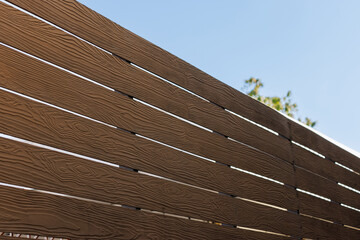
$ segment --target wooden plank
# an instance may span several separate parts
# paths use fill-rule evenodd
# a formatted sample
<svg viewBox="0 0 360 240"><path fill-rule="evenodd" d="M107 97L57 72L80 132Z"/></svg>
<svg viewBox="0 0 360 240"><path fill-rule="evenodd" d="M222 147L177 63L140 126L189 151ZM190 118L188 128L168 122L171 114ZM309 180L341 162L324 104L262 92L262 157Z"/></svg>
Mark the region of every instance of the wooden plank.
<svg viewBox="0 0 360 240"><path fill-rule="evenodd" d="M179 85L219 105L267 127L289 138L288 120L280 114L274 110L229 86L221 82L182 60L125 29L83 5L75 1L70 0L64 1L48 1L44 2L39 0L32 1L31 4L26 1L11 0L11 2L29 11L34 13L51 22L107 50Z"/></svg>
<svg viewBox="0 0 360 240"><path fill-rule="evenodd" d="M312 149L318 152L326 157L343 165L350 168L360 174L360 158L355 156L347 151L339 147L325 139L317 134L306 128L296 123L290 121L291 131L292 140Z"/></svg>
<svg viewBox="0 0 360 240"><path fill-rule="evenodd" d="M334 239L338 240L347 239L360 239L360 231L359 231L344 227L340 225L327 222L305 216L301 216L302 236L305 239L309 238L312 239L322 239L327 240Z"/></svg>
<svg viewBox="0 0 360 240"><path fill-rule="evenodd" d="M267 165L275 165L284 166L289 169L291 165L283 162L279 159L257 151L251 150L257 156L244 162L245 158L249 159L250 155L238 154L242 151L248 151L248 147L226 139L216 134L213 134L187 123L151 108L118 93L107 90L80 78L7 48L4 46L0 46L0 51L4 57L0 62L1 69L4 69L3 80L0 85L7 88L36 98L93 118L107 123L151 138L194 153L204 156L209 156L208 153L212 151L211 156L219 156L215 159L223 163L230 164L230 161L238 167L261 174L257 169L250 166L249 161ZM287 184L294 184L289 177L276 174L281 176L267 176L283 182L285 179Z"/></svg>
<svg viewBox="0 0 360 240"><path fill-rule="evenodd" d="M5 70L0 85L57 105L108 123L119 126L128 130L159 139L172 138L172 142L183 140L184 144L192 135L188 127L196 132L200 131L195 127L189 126L180 127L185 124L167 116L119 94L99 87L84 80L37 61L0 45L0 51L6 61L0 60L0 68ZM170 169L175 169L180 168L184 175L190 177L180 180L214 190L259 201L294 210L296 206L295 190L219 165L215 165L207 161L180 152L171 155L176 159L182 159L183 162L172 160ZM289 173L280 168L284 163L272 163L268 155L255 153L253 159L245 146L241 161L236 162L237 166L289 183L293 185L293 174L290 163L284 165ZM183 139L182 132L186 132L189 137ZM262 193L264 188L273 190ZM177 168L175 168L174 163L179 163ZM162 130L165 125L169 129ZM24 66L16 68L17 64ZM206 169L206 171L199 171L199 169ZM164 151L175 152L169 149ZM274 168L274 171L265 170ZM62 86L57 86L60 81ZM167 149L163 147L160 146L160 149ZM129 108L134 109L129 112ZM180 178L177 174L175 178ZM239 183L234 185L234 181Z"/></svg>
<svg viewBox="0 0 360 240"><path fill-rule="evenodd" d="M0 96L0 116L0 132L35 142L58 148L76 153L133 168L143 171L163 176L172 176L179 174L181 180L183 172L172 170L172 164L167 165L162 163L161 158L168 158L169 162L173 159L169 158L174 150L160 146L156 144L122 131L101 125L65 112L31 101L22 98L12 94L4 92ZM265 189L263 189L257 194L263 194ZM185 164L180 157L180 163ZM272 189L266 189L270 193ZM200 168L199 171L204 170ZM168 172L172 173L162 174Z"/></svg>
<svg viewBox="0 0 360 240"><path fill-rule="evenodd" d="M336 181L356 189L360 189L360 175L353 172L347 170L337 165L333 162L327 159L322 158L296 145L292 145L292 150L294 158L294 162L296 165L309 170L333 181Z"/></svg>
<svg viewBox="0 0 360 240"><path fill-rule="evenodd" d="M53 236L74 239L146 239L211 239L215 240L226 239L285 239L282 237L277 236L210 224L172 217L159 215L141 211L132 210L118 207L45 194L32 191L27 191L0 186L0 193L2 197L0 199L0 226L6 231L38 235Z"/></svg>
<svg viewBox="0 0 360 240"><path fill-rule="evenodd" d="M294 222L295 215L291 213L234 198L162 179L90 161L35 147L29 145L0 138L0 182L64 194L115 204L119 204L185 216L205 220L209 220L233 225L237 225L278 232L281 231L292 235L300 230Z"/></svg>
<svg viewBox="0 0 360 240"><path fill-rule="evenodd" d="M246 174L219 164L215 164L138 137L131 134L90 121L35 102L29 101L11 94L1 91L1 105L0 132L58 148L62 148L85 155L90 156L148 172L210 189L227 193L293 209L297 208L293 190L281 185L256 177ZM27 120L21 119L17 116L24 114ZM114 149L114 142L119 142L117 148ZM36 127L36 131L31 127L33 123ZM84 130L89 129L90 134ZM41 136L35 136L42 132ZM258 164L260 168L265 166ZM270 171L264 168L264 172ZM137 147L133 147L136 143Z"/></svg>
<svg viewBox="0 0 360 240"><path fill-rule="evenodd" d="M227 112L220 108L172 85L146 72L140 70L115 56L106 53L60 30L2 3L1 4L0 24L3 33L0 37L1 41L29 53L108 86L187 119L205 126L216 131L275 155L286 161L290 161L290 146L288 141ZM218 141L239 147L239 144L213 133L214 144ZM210 158L214 157L212 151L221 152L216 146L203 152Z"/></svg>
<svg viewBox="0 0 360 240"><path fill-rule="evenodd" d="M317 198L301 192L298 193L299 201L299 210L301 214L305 214L310 215L315 217L332 221L344 224L355 227L360 228L360 213L351 209L349 209L338 204L333 202L329 202L322 199Z"/></svg>
<svg viewBox="0 0 360 240"><path fill-rule="evenodd" d="M297 182L297 187L304 190L311 192L330 199L339 203L342 203L360 209L360 194L354 192L339 185L335 182L315 174L304 169L299 167L295 167L295 174Z"/></svg>

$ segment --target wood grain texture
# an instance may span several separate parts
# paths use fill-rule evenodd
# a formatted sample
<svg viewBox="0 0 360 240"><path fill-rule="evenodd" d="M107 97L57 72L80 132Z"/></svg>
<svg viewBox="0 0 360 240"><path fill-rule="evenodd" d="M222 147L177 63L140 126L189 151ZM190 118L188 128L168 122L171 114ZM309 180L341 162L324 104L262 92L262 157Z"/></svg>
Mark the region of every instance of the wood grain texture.
<svg viewBox="0 0 360 240"><path fill-rule="evenodd" d="M0 132L50 146L115 163L162 176L171 176L179 174L182 178L183 171L176 172L172 167L173 164L162 164L161 158L170 160L172 149L160 146L154 143L116 129L113 129L53 108L45 106L39 103L33 102L9 93L3 92L0 95ZM263 189L256 194L263 194L264 190L271 192L271 189ZM285 216L290 216L284 212ZM242 182L239 178L237 181ZM197 169L201 171L204 169Z"/></svg>
<svg viewBox="0 0 360 240"><path fill-rule="evenodd" d="M350 168L354 170L358 173L360 173L360 158L355 156L347 151L339 147L325 139L317 134L306 128L300 125L290 121L291 131L292 140L312 149L318 152L328 158Z"/></svg>
<svg viewBox="0 0 360 240"><path fill-rule="evenodd" d="M309 170L333 181L336 181L356 189L360 190L360 175L349 171L337 165L333 162L327 159L322 158L296 145L292 145L292 150L294 158L294 162L296 165Z"/></svg>
<svg viewBox="0 0 360 240"><path fill-rule="evenodd" d="M158 112L126 97L99 87L84 80L34 60L0 45L0 51L7 61L0 60L0 68L4 69L0 75L3 80L0 85L57 105L111 124L116 125L135 132L162 140L169 138L173 141L182 141L186 144L186 139L182 138L182 132L191 133L187 126L181 129L183 122L173 122L173 118ZM179 152L160 146L161 151L170 152L170 156L177 160L168 161L169 169L179 169L188 178L177 175L171 177L188 183L218 191L272 204L290 209L296 209L295 191L293 189L219 165ZM269 176L292 184L292 171L286 173L276 165L272 166L268 156L263 154L255 154L252 159L251 152L247 153L244 147L244 153L242 164L238 163L242 168L262 174L268 174L267 171L263 171L258 166L274 168L273 173ZM23 68L15 68L18 62ZM196 127L190 126L190 128L199 131ZM169 129L162 130L165 125ZM179 163L176 168L173 163ZM263 189L270 189L263 193ZM170 158L165 155L161 158ZM130 107L134 111L128 111ZM234 185L234 181L239 183Z"/></svg>
<svg viewBox="0 0 360 240"><path fill-rule="evenodd" d="M126 129L202 156L208 157L223 163L232 165L261 174L260 169L252 168L250 163L257 163L270 167L290 169L291 165L277 158L232 141L216 134L211 133L151 108L115 92L110 91L41 62L1 46L0 51L5 57L0 62L2 71L1 76L3 80L0 84L2 86L62 107L107 123ZM293 184L290 178L280 171L276 176L266 176L281 181L286 180L286 184Z"/></svg>
<svg viewBox="0 0 360 240"><path fill-rule="evenodd" d="M9 188L0 186L0 192L2 197L0 199L0 225L5 231L30 234L53 236L74 239L167 239L211 239L215 240L228 239L284 239L284 238L272 235L248 231L182 219L154 214L107 205L100 204L35 192Z"/></svg>
<svg viewBox="0 0 360 240"><path fill-rule="evenodd" d="M61 111L5 92L1 91L0 122L0 132L36 142L115 163L196 185L210 188L217 191L221 189L230 194L236 193L240 196L289 207L294 210L295 205L293 192L285 187L256 177L251 176L218 164L214 164L158 144L112 128ZM253 167L263 168L263 172L272 172L261 164Z"/></svg>
<svg viewBox="0 0 360 240"><path fill-rule="evenodd" d="M0 23L5 33L0 38L4 42L155 105L197 123L267 152L277 157L229 141L220 136L206 132L143 105L119 94L103 89L74 76L1 46L0 75L3 80L0 85L103 121L218 161L240 167L294 185L294 174L290 164L278 158L291 162L289 142L231 115L222 109L163 82L159 79L135 68L116 57L107 55L96 48L7 6L0 2ZM115 203L119 203L177 214L190 215L194 217L317 239L359 239L359 232L345 227L243 201L226 196L193 189L187 186L106 166L98 167L96 163L6 140L0 138L0 156L5 159L0 164L0 181L8 181L14 184L41 188ZM8 134L164 176L195 185L293 209L297 204L293 189L253 177L217 164L207 163L203 160L136 137L24 99L1 91L0 96L0 131ZM205 76L201 79L187 80L176 78L177 83L222 106L233 106L230 110L237 109L246 110L242 104L247 105L248 115L279 129L281 134L307 146L357 171L359 159L293 122L289 133L288 123L260 107L254 113L253 108L259 103L233 90L220 82L204 81ZM160 49L163 55L156 60L153 45L102 17L76 2L70 0L64 1L42 2L35 0L33 5L12 0L31 11L39 11L57 24L76 28L89 41L100 42L99 35L91 36L83 30L92 28L98 24L109 27L108 33L125 33L134 42L122 43L115 34L114 41L107 35L103 44L110 44L109 50L126 59L131 59L117 51L123 43L125 55L129 44L143 52L145 48L154 59L142 67L148 70L171 55ZM312 156L302 149L292 149L296 166L295 176L298 187L355 207L360 208L359 195L338 185L335 180L358 189L358 176L326 160ZM303 213L358 227L359 214L352 210L299 193L299 211ZM94 16L90 27L87 16L70 26L69 22L77 18L75 8L82 15ZM196 226L186 238L209 237L199 234ZM162 68L159 72L175 77L177 64L170 73ZM193 70L182 64L183 73L191 75ZM57 12L51 17L44 9L44 5ZM180 226L181 232L189 226L174 223L174 229ZM266 239L262 233L259 238L251 235L245 239ZM152 223L149 229L154 230L158 225ZM135 58L146 59L137 52ZM162 236L150 234L156 238L167 239ZM157 229L155 234L161 234L162 230ZM242 101L233 105L234 99ZM59 16L66 20L61 24ZM150 239L140 237L136 234L136 239ZM274 118L280 121L273 125ZM301 224L303 233L298 232ZM110 239L123 239L117 236Z"/></svg>
<svg viewBox="0 0 360 240"><path fill-rule="evenodd" d="M297 216L291 213L245 201L220 194L211 192L166 180L90 161L35 147L29 145L0 138L0 182L23 186L36 189L54 192L116 204L131 206L201 219L242 226L291 234L299 233L299 229L294 220Z"/></svg>
<svg viewBox="0 0 360 240"><path fill-rule="evenodd" d="M29 11L34 13L51 22L111 52L177 84L217 104L276 131L289 138L288 120L279 113L259 102L229 86L219 81L184 61L171 54L118 25L106 18L79 3L71 0L65 1L43 1L37 0L30 3L25 1L11 0L11 2Z"/></svg>
<svg viewBox="0 0 360 240"><path fill-rule="evenodd" d="M304 190L311 192L330 199L339 203L342 203L360 209L360 194L345 188L339 185L335 182L315 174L299 167L295 167L295 174L297 181L297 187Z"/></svg>
<svg viewBox="0 0 360 240"><path fill-rule="evenodd" d="M290 161L290 146L288 141L227 112L222 109L160 79L131 65L117 57L106 53L58 29L2 3L1 4L0 24L3 33L0 37L1 41L29 53L65 68L151 104L184 118L241 141L279 157L286 161ZM221 141L222 146L229 145L239 146L233 142L216 134L212 137L207 133L208 138L213 139L214 143ZM222 150L213 147L201 153L210 158L214 157L211 151L221 152Z"/></svg>
<svg viewBox="0 0 360 240"><path fill-rule="evenodd" d="M309 195L304 193L298 192L299 202L299 209L300 213L305 214L324 219L344 224L355 227L360 228L360 213L351 209L342 206L336 203L323 200Z"/></svg>
<svg viewBox="0 0 360 240"><path fill-rule="evenodd" d="M339 240L350 239L348 240L356 239L360 239L360 231L359 231L344 227L340 225L327 222L304 216L301 217L302 235L304 238L330 240L330 239Z"/></svg>

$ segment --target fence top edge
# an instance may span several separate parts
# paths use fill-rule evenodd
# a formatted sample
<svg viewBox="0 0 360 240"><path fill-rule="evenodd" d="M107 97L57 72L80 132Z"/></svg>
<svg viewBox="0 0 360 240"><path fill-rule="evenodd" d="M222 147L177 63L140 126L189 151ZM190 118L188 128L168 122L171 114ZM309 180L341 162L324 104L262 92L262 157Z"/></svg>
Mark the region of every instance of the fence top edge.
<svg viewBox="0 0 360 240"><path fill-rule="evenodd" d="M351 154L360 159L360 152L357 151L337 141L321 132L304 124L305 123L300 122L297 120L288 116L287 115L280 112L278 112L290 120L292 124L296 124L299 125L309 131L324 139L333 144L337 147Z"/></svg>

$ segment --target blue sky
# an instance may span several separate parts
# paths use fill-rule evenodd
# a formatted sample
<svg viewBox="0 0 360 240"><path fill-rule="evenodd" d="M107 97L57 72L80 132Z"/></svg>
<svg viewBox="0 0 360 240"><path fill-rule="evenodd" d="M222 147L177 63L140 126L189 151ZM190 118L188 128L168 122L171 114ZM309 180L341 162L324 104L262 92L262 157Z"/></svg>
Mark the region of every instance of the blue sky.
<svg viewBox="0 0 360 240"><path fill-rule="evenodd" d="M299 105L299 116L306 117L319 121L315 129L360 153L360 111L359 100L360 78L360 1L303 0L299 1L277 0L223 0L184 0L180 1L158 0L138 0L134 1L112 0L79 0L84 4L135 33L183 59L229 85L240 90L244 80L250 77L260 78L264 83L263 95L283 95L290 89L293 94L293 101Z"/></svg>

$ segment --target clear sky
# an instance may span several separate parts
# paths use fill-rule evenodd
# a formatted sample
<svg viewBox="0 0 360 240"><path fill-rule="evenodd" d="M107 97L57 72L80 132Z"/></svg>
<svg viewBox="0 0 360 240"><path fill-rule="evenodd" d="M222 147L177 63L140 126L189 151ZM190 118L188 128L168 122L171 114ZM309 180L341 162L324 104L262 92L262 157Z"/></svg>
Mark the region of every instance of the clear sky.
<svg viewBox="0 0 360 240"><path fill-rule="evenodd" d="M84 4L126 28L190 63L240 91L244 80L250 77L260 78L264 83L263 95L283 95L290 89L293 94L293 101L299 105L299 116L306 117L319 121L315 129L360 153L360 108L359 104L360 76L360 0L303 0L299 1L279 0L189 0L174 1L166 0L138 0L134 1L124 0L79 0Z"/></svg>

